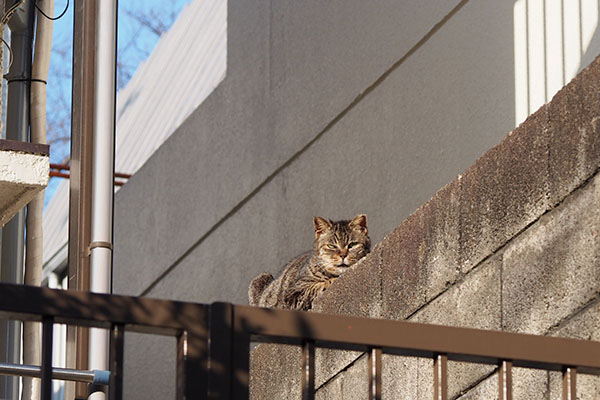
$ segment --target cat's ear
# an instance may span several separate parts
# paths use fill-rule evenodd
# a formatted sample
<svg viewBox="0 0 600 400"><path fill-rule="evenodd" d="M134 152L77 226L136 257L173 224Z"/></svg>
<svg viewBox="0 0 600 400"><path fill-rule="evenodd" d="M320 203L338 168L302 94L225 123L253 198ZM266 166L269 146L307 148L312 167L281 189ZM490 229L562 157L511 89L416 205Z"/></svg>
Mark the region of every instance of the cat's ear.
<svg viewBox="0 0 600 400"><path fill-rule="evenodd" d="M315 232L316 237L318 237L326 231L331 229L332 228L332 224L328 221L321 217L316 216L313 220Z"/></svg>
<svg viewBox="0 0 600 400"><path fill-rule="evenodd" d="M365 214L361 214L353 218L349 223L349 225L351 229L355 229L366 232L367 231L366 222L367 224L366 216Z"/></svg>

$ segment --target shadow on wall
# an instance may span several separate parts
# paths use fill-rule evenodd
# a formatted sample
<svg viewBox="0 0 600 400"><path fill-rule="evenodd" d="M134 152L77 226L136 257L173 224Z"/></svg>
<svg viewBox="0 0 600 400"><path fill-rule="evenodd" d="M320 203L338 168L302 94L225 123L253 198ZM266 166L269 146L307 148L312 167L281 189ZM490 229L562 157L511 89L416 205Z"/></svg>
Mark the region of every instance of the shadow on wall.
<svg viewBox="0 0 600 400"><path fill-rule="evenodd" d="M591 63L600 52L600 34L597 30L600 12L600 0L574 0L570 1L552 0L517 0L514 4L513 12L515 80L515 119L516 126L524 121L527 116L534 112L542 105L551 100L555 93L572 79L584 67Z"/></svg>
<svg viewBox="0 0 600 400"><path fill-rule="evenodd" d="M503 254L504 272L503 289L505 293L505 329L511 331L522 331L525 327L527 333L547 335L563 324L583 304L587 304L599 295L600 268L595 267L600 259L600 246L594 243L599 224L597 216L589 211L589 207L600 194L600 181L598 174L591 182L550 213L546 215L511 243Z"/></svg>
<svg viewBox="0 0 600 400"><path fill-rule="evenodd" d="M581 69L586 66L590 64L600 53L600 29L598 29L598 21L600 18L600 0L599 0L597 5L596 22L596 28L589 42L587 49L583 52L579 69Z"/></svg>

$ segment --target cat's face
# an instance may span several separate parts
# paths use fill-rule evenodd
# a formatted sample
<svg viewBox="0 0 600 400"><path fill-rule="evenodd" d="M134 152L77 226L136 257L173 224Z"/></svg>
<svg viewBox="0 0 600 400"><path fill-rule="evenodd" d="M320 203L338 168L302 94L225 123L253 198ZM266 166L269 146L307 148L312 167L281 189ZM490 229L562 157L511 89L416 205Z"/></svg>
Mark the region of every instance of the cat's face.
<svg viewBox="0 0 600 400"><path fill-rule="evenodd" d="M335 276L339 276L342 273L350 266L354 264L363 257L370 251L370 242L366 225L366 215L360 215L349 221L339 221L335 222L326 220L320 217L314 217L315 237L315 253L321 260L322 264L328 272Z"/></svg>

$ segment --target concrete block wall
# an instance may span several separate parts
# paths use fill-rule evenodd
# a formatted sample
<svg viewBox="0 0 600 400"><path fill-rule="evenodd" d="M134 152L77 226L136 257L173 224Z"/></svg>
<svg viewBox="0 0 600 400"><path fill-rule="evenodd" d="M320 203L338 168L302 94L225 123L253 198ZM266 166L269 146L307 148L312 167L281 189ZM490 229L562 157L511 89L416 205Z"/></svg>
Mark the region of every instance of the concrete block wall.
<svg viewBox="0 0 600 400"><path fill-rule="evenodd" d="M372 253L337 280L315 303L315 311L535 334L572 337L588 340L600 340L600 58L598 58L544 106L410 216L373 249ZM299 391L299 349L260 345L254 349L251 359L253 398L293 398ZM317 399L366 399L367 376L366 355L354 352L319 351L316 360ZM432 398L432 360L385 356L383 362L383 397L390 399ZM497 398L495 367L450 362L449 367L449 398L472 399ZM560 375L545 371L514 369L514 397L521 399L551 399L560 397ZM578 399L597 399L600 394L599 377L579 376Z"/></svg>
<svg viewBox="0 0 600 400"><path fill-rule="evenodd" d="M248 284L253 277L265 271L276 274L288 259L311 248L313 215L339 219L366 212L371 238L377 243L433 195L437 199L409 218L412 230L397 230L389 236L405 244L400 248L382 247L371 260L378 276L400 275L395 279L378 279L385 287L364 289L379 297L404 293L395 304L382 302L359 303L352 312L406 318L467 273L502 242L513 226L493 227L496 210L469 200L470 196L484 193L499 180L510 180L504 190L511 195L519 184L508 175L479 177L477 171L465 172L462 185L455 183L434 194L506 135L515 123L515 5L524 1L448 0L407 1L321 0L228 0L227 5L227 70L225 79L115 196L113 292L197 302L225 301L245 304ZM164 376L164 354L172 365L175 351L142 335L126 337L126 398L172 397L173 379ZM529 221L556 198L547 199L544 190L533 193L519 187L524 195L538 196L539 203L513 206L507 201L494 207L509 207L502 223L521 219L521 212L530 213ZM510 141L516 158L532 146L541 151L546 143ZM600 30L596 30L583 58L600 53ZM403 270L377 261L375 257L411 260ZM571 178L555 172L547 187ZM481 162L493 164L506 161L507 152ZM529 178L540 177L538 170L528 168ZM584 164L568 165L585 172ZM535 159L524 157L521 162L534 163Z"/></svg>

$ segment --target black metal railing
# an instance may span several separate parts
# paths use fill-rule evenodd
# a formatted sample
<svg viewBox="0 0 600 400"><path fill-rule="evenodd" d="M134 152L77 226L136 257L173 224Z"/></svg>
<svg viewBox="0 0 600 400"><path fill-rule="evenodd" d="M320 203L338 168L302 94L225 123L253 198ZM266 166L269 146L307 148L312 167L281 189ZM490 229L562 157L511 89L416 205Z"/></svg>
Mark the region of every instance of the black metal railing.
<svg viewBox="0 0 600 400"><path fill-rule="evenodd" d="M563 399L575 399L577 373L600 375L600 342L451 327L396 321L273 309L267 309L219 303L209 305L143 298L46 289L14 285L0 284L0 318L43 321L42 399L50 399L52 340L52 324L61 323L111 329L109 399L122 399L124 331L131 331L175 336L177 340L177 364L176 399L249 399L249 363L250 341L302 345L302 399L314 399L315 347L349 350L361 350L368 353L369 399L382 399L382 354L426 357L433 360L434 376L434 399L447 399L447 364L449 360L498 365L498 393L500 399L512 399L512 367L525 367L563 372Z"/></svg>
<svg viewBox="0 0 600 400"><path fill-rule="evenodd" d="M43 325L41 378L42 400L50 400L53 371L51 366L52 354L52 326L56 323L110 329L110 383L108 387L109 399L122 400L124 332L128 331L173 336L177 338L177 378L176 387L177 399L204 399L207 390L208 330L208 319L210 306L198 304L134 297L98 294L76 291L68 291L8 284L0 284L0 319L41 321Z"/></svg>

